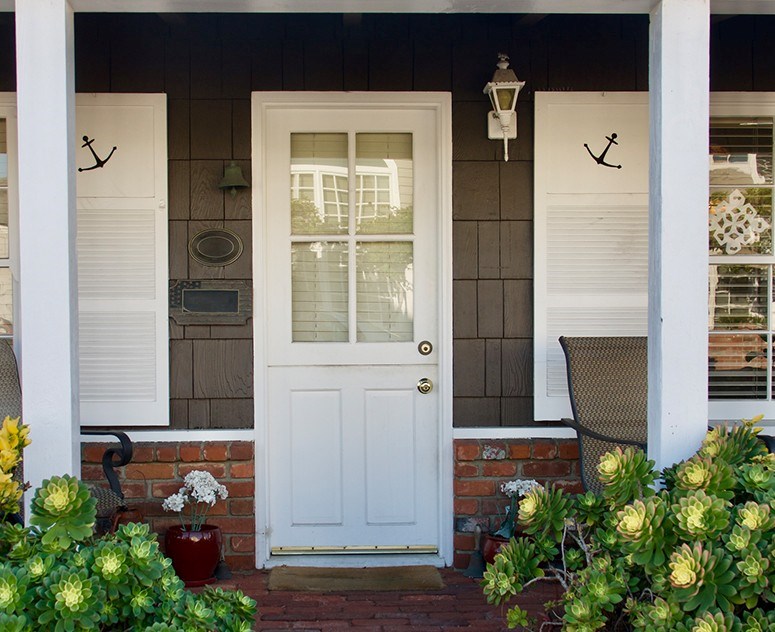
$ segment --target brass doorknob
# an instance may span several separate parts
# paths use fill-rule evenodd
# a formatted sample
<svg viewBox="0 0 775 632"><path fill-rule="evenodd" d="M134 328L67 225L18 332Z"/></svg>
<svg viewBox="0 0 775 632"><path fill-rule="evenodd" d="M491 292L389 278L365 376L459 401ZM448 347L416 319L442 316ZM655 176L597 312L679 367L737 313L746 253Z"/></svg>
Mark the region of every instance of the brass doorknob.
<svg viewBox="0 0 775 632"><path fill-rule="evenodd" d="M423 394L427 394L431 392L433 388L433 384L431 380L427 378L421 378L417 384L417 388L419 392Z"/></svg>

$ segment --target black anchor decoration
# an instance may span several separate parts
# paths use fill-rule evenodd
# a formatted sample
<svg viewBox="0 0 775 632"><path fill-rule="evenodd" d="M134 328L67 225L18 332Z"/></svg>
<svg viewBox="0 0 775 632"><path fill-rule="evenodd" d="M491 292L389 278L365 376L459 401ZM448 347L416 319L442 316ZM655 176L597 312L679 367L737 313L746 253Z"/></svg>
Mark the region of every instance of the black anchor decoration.
<svg viewBox="0 0 775 632"><path fill-rule="evenodd" d="M612 145L618 145L616 140L617 136L615 132L610 135L605 137L608 142L608 144L599 156L595 156L590 149L587 143L584 143L584 146L590 155L595 161L599 165L612 168L621 169L623 165L615 165L605 162L606 155Z"/></svg>
<svg viewBox="0 0 775 632"><path fill-rule="evenodd" d="M110 159L117 148L115 145L105 159L101 159L97 154L92 146L95 139L89 139L87 134L81 138L85 143L80 147L84 148L88 147L95 161L93 166L86 168L78 168L78 172L90 171L99 168L103 168L104 166Z"/></svg>

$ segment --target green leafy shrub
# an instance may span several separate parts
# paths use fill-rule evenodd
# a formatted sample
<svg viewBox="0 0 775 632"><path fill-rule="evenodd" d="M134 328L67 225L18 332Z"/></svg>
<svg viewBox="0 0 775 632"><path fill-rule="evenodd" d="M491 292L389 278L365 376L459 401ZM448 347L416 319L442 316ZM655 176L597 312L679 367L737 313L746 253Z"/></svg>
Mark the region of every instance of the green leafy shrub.
<svg viewBox="0 0 775 632"><path fill-rule="evenodd" d="M618 449L603 456L598 467L603 488L601 496L590 492L573 496L551 486L532 490L519 502L518 521L527 537L512 539L487 567L481 586L490 604L501 605L537 581L558 581L564 591L560 603L546 605L552 620L544 625L558 626L567 631L590 632L597 630L642 630L652 632L775 632L775 459L758 439L753 419L731 428L720 427L709 432L697 454L661 473L665 488L657 492L654 485L661 475L641 451L632 448ZM507 610L506 619L509 628L528 628L532 621L518 605Z"/></svg>
<svg viewBox="0 0 775 632"><path fill-rule="evenodd" d="M241 593L208 589L197 595L185 591L183 583L174 572L170 560L161 554L157 540L147 524L132 524L120 526L116 534L94 539L95 505L85 485L71 476L49 478L36 492L33 500L29 527L4 523L0 525L0 628L4 632L28 632L35 629L57 632L72 632L76 630L182 632L250 632L256 613L256 602Z"/></svg>

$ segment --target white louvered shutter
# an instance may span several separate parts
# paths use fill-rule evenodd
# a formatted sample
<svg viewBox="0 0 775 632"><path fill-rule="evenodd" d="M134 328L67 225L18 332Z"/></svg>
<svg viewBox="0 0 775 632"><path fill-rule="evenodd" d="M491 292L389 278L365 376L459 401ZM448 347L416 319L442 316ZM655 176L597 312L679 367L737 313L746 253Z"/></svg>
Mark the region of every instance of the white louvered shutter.
<svg viewBox="0 0 775 632"><path fill-rule="evenodd" d="M83 425L167 425L169 420L169 381L167 295L167 211L166 95L130 94L77 94L76 133L79 140L75 155L77 166L82 169L77 175L79 340L81 421ZM102 160L116 147L115 151L103 168L85 170L96 162L82 139L84 135L93 140L92 147Z"/></svg>
<svg viewBox="0 0 775 632"><path fill-rule="evenodd" d="M559 336L608 335L647 335L648 221L648 93L537 93L535 131L535 248L534 359L535 419L552 420L571 416L564 357L558 342ZM620 169L597 164L586 148L599 157L613 134L617 135L604 160Z"/></svg>

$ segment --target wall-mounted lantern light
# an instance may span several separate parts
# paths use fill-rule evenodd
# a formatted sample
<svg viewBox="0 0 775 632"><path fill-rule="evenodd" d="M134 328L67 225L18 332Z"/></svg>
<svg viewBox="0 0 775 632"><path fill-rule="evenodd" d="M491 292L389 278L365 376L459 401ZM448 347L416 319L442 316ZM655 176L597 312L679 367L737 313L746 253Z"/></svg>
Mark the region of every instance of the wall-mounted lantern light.
<svg viewBox="0 0 775 632"><path fill-rule="evenodd" d="M508 140L517 138L517 118L515 110L519 91L525 85L525 81L519 81L514 71L509 68L509 56L500 52L496 70L491 81L487 83L484 89L484 93L489 96L494 110L488 114L488 138L492 140L502 138L504 145L504 159L508 162Z"/></svg>
<svg viewBox="0 0 775 632"><path fill-rule="evenodd" d="M229 189L233 198L235 196L238 188L245 188L249 187L249 183L244 178L242 172L241 167L232 161L225 169L223 178L218 186L222 189Z"/></svg>

